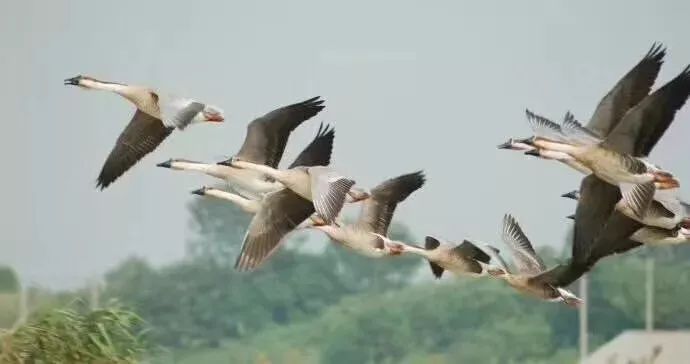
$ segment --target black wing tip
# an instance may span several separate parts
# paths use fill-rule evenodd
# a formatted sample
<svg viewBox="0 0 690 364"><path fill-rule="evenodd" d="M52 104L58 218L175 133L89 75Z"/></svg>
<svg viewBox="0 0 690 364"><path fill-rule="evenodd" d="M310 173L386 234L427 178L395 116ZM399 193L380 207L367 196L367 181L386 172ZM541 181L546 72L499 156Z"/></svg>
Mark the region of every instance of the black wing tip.
<svg viewBox="0 0 690 364"><path fill-rule="evenodd" d="M440 246L440 241L434 237L430 236L426 236L425 238L425 242L424 247L426 250L431 250L435 249Z"/></svg>
<svg viewBox="0 0 690 364"><path fill-rule="evenodd" d="M651 60L659 64L659 65L663 63L663 58L665 57L667 50L666 46L664 46L662 42L655 41L650 48L644 58L647 60Z"/></svg>

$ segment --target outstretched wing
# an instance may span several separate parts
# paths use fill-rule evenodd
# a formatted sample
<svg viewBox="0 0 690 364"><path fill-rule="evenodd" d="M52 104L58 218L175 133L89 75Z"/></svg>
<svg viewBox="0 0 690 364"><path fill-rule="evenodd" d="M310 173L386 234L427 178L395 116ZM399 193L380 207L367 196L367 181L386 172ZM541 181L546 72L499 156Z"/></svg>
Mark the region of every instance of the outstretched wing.
<svg viewBox="0 0 690 364"><path fill-rule="evenodd" d="M117 139L116 143L105 162L97 179L97 186L102 190L106 188L146 155L154 150L167 137L172 133L175 127L166 127L161 120L145 113L137 109L133 117L130 122Z"/></svg>

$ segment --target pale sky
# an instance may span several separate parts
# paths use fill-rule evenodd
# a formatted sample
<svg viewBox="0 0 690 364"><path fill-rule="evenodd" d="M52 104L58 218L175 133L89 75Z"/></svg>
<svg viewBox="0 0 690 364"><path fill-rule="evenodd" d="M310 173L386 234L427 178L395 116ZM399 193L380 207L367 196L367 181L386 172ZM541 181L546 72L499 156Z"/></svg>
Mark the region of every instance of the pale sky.
<svg viewBox="0 0 690 364"><path fill-rule="evenodd" d="M273 108L319 95L326 100L326 110L294 132L285 155L288 161L312 138L321 120L335 124L334 166L367 187L398 174L425 169L429 183L398 208L397 218L409 224L417 235L431 234L451 240L472 239L498 242L502 214L514 213L535 245L561 246L569 223L564 217L574 211L575 204L558 196L579 186L579 175L563 166L495 149L510 136L529 136L523 109L529 108L559 120L567 109L586 122L602 95L644 55L654 41L662 41L669 49L657 86L677 75L690 60L689 1L439 1L257 2L199 1L172 4L168 1L31 1L8 2L0 15L1 72L0 96L4 102L2 191L6 193L1 215L0 263L12 264L25 280L52 287L71 287L107 270L129 255L140 255L159 265L183 257L185 241L191 235L185 203L194 197L188 191L211 182L209 177L170 172L154 165L173 156L214 162L235 152L243 139L247 122ZM148 85L220 106L228 115L225 125L199 125L173 136L104 192L95 190L95 179L110 149L133 113L133 106L113 94L83 91L63 85L63 79L80 74L117 82ZM690 107L685 107L650 158L684 180L689 180Z"/></svg>

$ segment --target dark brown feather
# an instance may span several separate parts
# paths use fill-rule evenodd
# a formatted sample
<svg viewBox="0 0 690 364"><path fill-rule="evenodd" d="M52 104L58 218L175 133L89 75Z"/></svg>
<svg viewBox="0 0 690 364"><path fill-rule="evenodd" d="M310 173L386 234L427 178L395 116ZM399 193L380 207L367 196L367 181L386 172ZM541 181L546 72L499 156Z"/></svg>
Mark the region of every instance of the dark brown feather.
<svg viewBox="0 0 690 364"><path fill-rule="evenodd" d="M601 137L606 137L617 124L628 110L637 104L648 94L652 87L662 65L666 50L661 44L653 44L647 54L629 71L625 74L607 94L602 98L594 112L592 117L586 128L595 132Z"/></svg>
<svg viewBox="0 0 690 364"><path fill-rule="evenodd" d="M251 221L244 239L240 253L235 264L235 268L241 271L253 270L261 264L278 248L279 244L286 235L314 213L313 203L301 197L288 189L284 189L265 196L260 209Z"/></svg>
<svg viewBox="0 0 690 364"><path fill-rule="evenodd" d="M321 124L316 136L312 142L303 150L289 167L290 168L301 166L328 166L330 162L334 138L334 129L327 125L325 127Z"/></svg>
<svg viewBox="0 0 690 364"><path fill-rule="evenodd" d="M256 119L249 123L245 139L236 157L241 160L257 164L263 164L277 169L285 149L290 133L302 123L319 113L326 106L322 105L324 101L315 97L308 100L276 109Z"/></svg>
<svg viewBox="0 0 690 364"><path fill-rule="evenodd" d="M425 175L419 171L387 180L380 184L372 190L369 198L363 202L362 211L358 223L363 229L386 236L388 231L389 226L397 204L405 200L410 194L424 185L425 181Z"/></svg>
<svg viewBox="0 0 690 364"><path fill-rule="evenodd" d="M674 119L676 113L685 103L690 93L690 67L686 67L683 72L665 85L644 99L624 115L621 121L606 139L605 146L618 152L632 155L638 157L648 155Z"/></svg>
<svg viewBox="0 0 690 364"><path fill-rule="evenodd" d="M130 122L120 135L104 164L97 180L97 187L102 190L106 188L128 170L142 158L147 154L151 152L167 137L172 133L175 127L166 127L161 120L145 113L139 110L137 110Z"/></svg>

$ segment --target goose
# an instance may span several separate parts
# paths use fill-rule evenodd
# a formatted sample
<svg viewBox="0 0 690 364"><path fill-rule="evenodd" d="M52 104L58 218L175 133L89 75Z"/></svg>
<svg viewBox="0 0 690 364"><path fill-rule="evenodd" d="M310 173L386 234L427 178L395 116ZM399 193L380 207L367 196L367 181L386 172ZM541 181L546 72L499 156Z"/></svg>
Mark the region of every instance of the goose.
<svg viewBox="0 0 690 364"><path fill-rule="evenodd" d="M603 180L614 185L619 185L623 183L636 184L641 184L654 181L660 189L671 189L679 187L679 183L671 174L648 162L644 159L621 153L605 147L602 139L595 143L578 145L541 140L534 140L534 145L539 149L524 152L529 155L543 155L547 152L557 155L554 159L566 162L574 162L595 174ZM584 168L575 168L580 172Z"/></svg>
<svg viewBox="0 0 690 364"><path fill-rule="evenodd" d="M415 254L423 257L428 260L432 273L437 279L442 277L445 270L461 275L478 276L486 275L487 270L485 268L490 262L491 258L488 254L467 239L457 246L453 246L446 242L442 243L439 239L431 236L426 236L424 248L414 245L391 240L381 235L387 245L398 251Z"/></svg>
<svg viewBox="0 0 690 364"><path fill-rule="evenodd" d="M154 150L176 129L183 130L191 124L203 122L224 122L223 112L218 108L195 100L162 94L156 90L147 87L130 85L99 80L88 76L78 75L64 80L64 84L75 86L88 90L101 90L113 92L123 97L131 102L136 106L136 110L129 123L120 135L105 162L97 179L96 187L102 190L106 188L137 163L142 158Z"/></svg>
<svg viewBox="0 0 690 364"><path fill-rule="evenodd" d="M262 116L255 119L248 124L245 139L236 156L251 163L261 164L276 168L282 158L289 136L299 125L313 117L326 107L320 97L314 97L307 100L278 108ZM188 161L183 159L170 159L158 164L158 166L175 170L183 170L200 172L224 180L237 192L244 197L258 200L263 194L280 190L282 185L274 181L267 181L262 174L246 169L232 168L229 159L215 164ZM329 133L320 127L319 132Z"/></svg>
<svg viewBox="0 0 690 364"><path fill-rule="evenodd" d="M315 212L313 202L284 187L279 190L267 193L258 202L252 203L253 217L246 231L238 258L235 263L235 269L242 271L248 271L255 270L267 260L278 248L291 232L301 226L309 218L313 224L326 224ZM334 130L328 126L324 129L320 128L315 138L298 156L292 164L291 168L303 168L311 166L327 166L330 162L334 138Z"/></svg>
<svg viewBox="0 0 690 364"><path fill-rule="evenodd" d="M574 145L543 140L534 140L534 145L538 148L542 148L565 153L571 158L579 161L594 171L601 179L613 184L618 184L622 182L638 184L652 180L658 182L657 188L662 189L678 188L679 183L670 174L651 164L644 159L669 126L676 113L685 103L690 93L690 65L677 76L662 87L646 97L625 114L608 135L596 138L594 132L573 119L563 125L566 134L583 136L590 141L580 145Z"/></svg>
<svg viewBox="0 0 690 364"><path fill-rule="evenodd" d="M365 199L358 220L355 224L338 226L332 225L313 224L307 228L323 231L330 239L363 255L374 258L402 254L403 250L401 244L387 244L391 242L387 239L388 231L393 215L398 204L402 202L411 194L425 184L425 177L422 171L418 171L386 180L371 190L369 198Z"/></svg>
<svg viewBox="0 0 690 364"><path fill-rule="evenodd" d="M235 155L230 163L233 167L255 171L281 183L286 187L302 197L312 202L317 213L328 224L333 222L350 196L353 202L357 202L369 197L368 193L358 188L353 188L355 181L339 174L329 167L323 166L298 166L284 170L277 169L269 166L248 162Z"/></svg>
<svg viewBox="0 0 690 364"><path fill-rule="evenodd" d="M601 258L635 249L643 244L638 241L631 240L632 235L645 226L638 221L629 218L615 208L621 198L621 190L592 174L582 179L577 195L578 202L574 218L575 221L571 256L568 263L560 265L545 274L544 279L556 286L567 286L578 279L592 268ZM653 72L647 72L648 77L642 77L634 88L635 82L619 89L620 93L612 99L629 100L611 108L611 115L619 115L602 119L608 132L601 133L595 128L587 127L592 131L597 131L602 138L606 138L607 146L619 152L638 157L648 156L673 120L678 109L682 107L690 93L690 78L685 71L651 94L647 95L658 73L656 65Z"/></svg>
<svg viewBox="0 0 690 364"><path fill-rule="evenodd" d="M514 263L517 269L517 273L512 273L502 261L502 267L488 270L488 273L503 280L519 292L526 295L553 302L561 302L573 307L578 307L583 301L573 293L559 286L555 286L544 281L540 277L546 270L545 265L532 246L532 244L522 230L518 223L512 215L506 214L503 221L503 232L502 236L504 241L511 251L514 258Z"/></svg>
<svg viewBox="0 0 690 364"><path fill-rule="evenodd" d="M587 125L588 129L601 136L607 135L627 110L634 106L648 94L660 70L666 51L662 44L654 43L642 59L621 78L614 86L600 101ZM499 149L509 149L527 151L535 148L529 142L533 137L518 139L511 139L507 142L499 145ZM547 119L526 109L527 118L536 125L542 125L547 126L546 130L549 130L548 126L560 128L558 124L547 122ZM557 134L559 138L563 138L562 132L558 129Z"/></svg>

